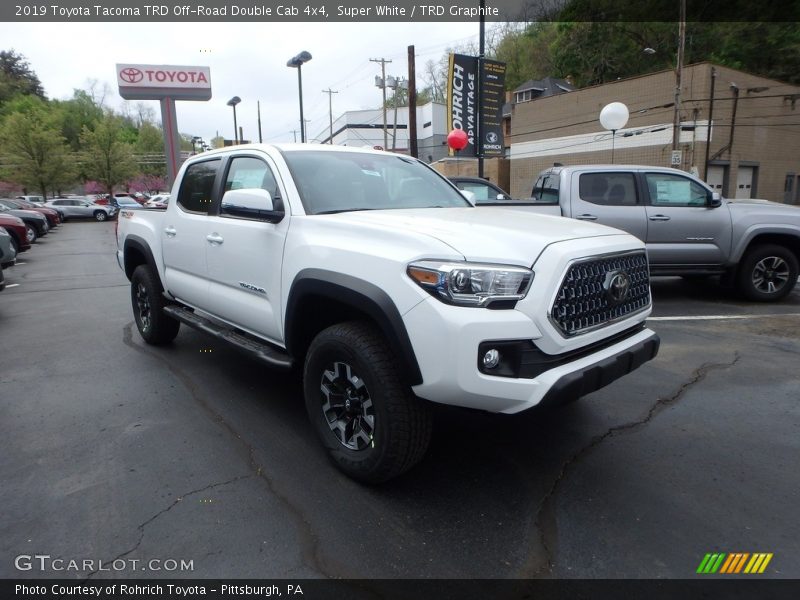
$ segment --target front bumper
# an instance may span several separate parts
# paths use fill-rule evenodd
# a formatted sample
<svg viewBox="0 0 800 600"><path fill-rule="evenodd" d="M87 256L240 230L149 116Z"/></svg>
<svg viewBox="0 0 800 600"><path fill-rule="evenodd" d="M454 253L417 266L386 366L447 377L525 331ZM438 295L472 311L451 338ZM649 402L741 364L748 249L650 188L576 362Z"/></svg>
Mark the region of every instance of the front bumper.
<svg viewBox="0 0 800 600"><path fill-rule="evenodd" d="M447 306L432 298L421 303L403 316L423 377L423 383L412 387L416 395L434 402L494 412L511 414L523 411L543 403L551 404L595 391L639 367L656 356L659 346L659 337L647 327L585 354L581 354L531 377L514 377L491 375L481 372L476 361L481 343L491 340L533 340L538 343L542 338L541 332L531 320L517 310L481 310ZM624 328L629 329L642 321L642 315L626 321ZM623 330L611 325L603 333L610 337Z"/></svg>

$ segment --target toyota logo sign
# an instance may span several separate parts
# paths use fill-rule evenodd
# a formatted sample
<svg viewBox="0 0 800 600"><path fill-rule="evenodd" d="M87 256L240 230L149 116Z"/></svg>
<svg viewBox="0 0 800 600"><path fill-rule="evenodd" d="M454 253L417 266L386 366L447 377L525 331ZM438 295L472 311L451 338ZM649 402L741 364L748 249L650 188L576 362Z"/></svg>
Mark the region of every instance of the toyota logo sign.
<svg viewBox="0 0 800 600"><path fill-rule="evenodd" d="M120 79L128 83L137 83L143 80L144 75L142 71L135 68L130 67L120 70L119 75Z"/></svg>

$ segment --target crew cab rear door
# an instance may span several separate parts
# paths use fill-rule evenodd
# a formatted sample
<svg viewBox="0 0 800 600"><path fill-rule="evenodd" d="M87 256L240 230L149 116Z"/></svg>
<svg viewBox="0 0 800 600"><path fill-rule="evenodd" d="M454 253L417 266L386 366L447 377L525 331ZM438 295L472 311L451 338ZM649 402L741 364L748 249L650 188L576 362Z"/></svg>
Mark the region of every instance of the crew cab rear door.
<svg viewBox="0 0 800 600"><path fill-rule="evenodd" d="M191 306L204 309L208 298L208 286L206 256L206 250L209 243L206 237L210 234L208 211L215 193L222 164L220 157L189 164L183 174L177 198L164 215L161 233L166 288L168 292L181 301Z"/></svg>
<svg viewBox="0 0 800 600"><path fill-rule="evenodd" d="M596 171L578 171L571 174L568 209L572 218L598 223L623 230L645 242L647 235L647 219L642 194L633 171L604 169Z"/></svg>
<svg viewBox="0 0 800 600"><path fill-rule="evenodd" d="M288 212L277 222L271 222L265 217L245 216L226 200L229 192L237 190L267 190L265 197L272 198L273 207L288 206L284 188L280 183L274 163L265 154L250 151L229 155L223 168L221 196L208 219L208 245L206 249L209 286L208 310L216 316L237 327L280 344L283 337L281 323L281 272L284 245L290 222Z"/></svg>

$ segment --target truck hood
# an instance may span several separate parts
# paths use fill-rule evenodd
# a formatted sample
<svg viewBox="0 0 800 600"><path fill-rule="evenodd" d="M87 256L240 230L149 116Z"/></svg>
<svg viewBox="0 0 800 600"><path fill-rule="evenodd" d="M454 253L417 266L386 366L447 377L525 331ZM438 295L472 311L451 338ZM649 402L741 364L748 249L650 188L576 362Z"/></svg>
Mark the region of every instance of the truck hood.
<svg viewBox="0 0 800 600"><path fill-rule="evenodd" d="M762 215L770 221L773 221L785 218L789 219L792 224L800 225L800 207L797 206L784 204L762 199L726 199L729 207L733 215L739 217Z"/></svg>
<svg viewBox="0 0 800 600"><path fill-rule="evenodd" d="M623 232L609 227L565 218L531 213L513 209L488 207L474 208L441 208L380 210L340 213L331 217L348 222L351 226L411 232L418 235L425 235L444 243L470 261L499 263L531 266L544 249L552 243L581 238L627 235Z"/></svg>

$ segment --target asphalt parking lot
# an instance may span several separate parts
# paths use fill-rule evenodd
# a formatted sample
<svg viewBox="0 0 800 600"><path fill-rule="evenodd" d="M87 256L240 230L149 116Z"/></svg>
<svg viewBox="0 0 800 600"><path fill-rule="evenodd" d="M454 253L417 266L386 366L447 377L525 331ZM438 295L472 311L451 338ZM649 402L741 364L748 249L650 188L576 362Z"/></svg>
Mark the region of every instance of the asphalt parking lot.
<svg viewBox="0 0 800 600"><path fill-rule="evenodd" d="M654 281L655 314L650 326L662 336L658 359L573 405L509 417L449 409L437 411L433 445L423 463L403 477L379 488L351 482L328 463L306 420L299 382L186 327L170 347L146 347L133 326L127 281L115 263L114 223L69 222L42 240L5 272L9 288L0 294L0 482L0 577L519 578L529 577L692 578L706 552L762 552L774 555L762 577L800 578L800 362L800 288L779 305L748 305L711 283L668 278ZM35 554L94 563L86 570L18 569L17 556ZM150 561L192 561L192 571L154 569ZM119 570L97 571L115 559L142 561Z"/></svg>

